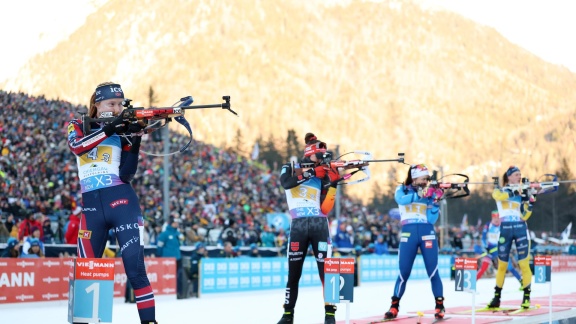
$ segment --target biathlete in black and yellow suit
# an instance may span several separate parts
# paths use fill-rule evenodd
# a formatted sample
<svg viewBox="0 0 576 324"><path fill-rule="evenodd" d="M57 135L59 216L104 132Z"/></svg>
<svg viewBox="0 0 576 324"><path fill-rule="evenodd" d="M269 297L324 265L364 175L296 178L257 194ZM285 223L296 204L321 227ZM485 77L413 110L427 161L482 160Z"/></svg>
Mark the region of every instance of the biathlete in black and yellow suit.
<svg viewBox="0 0 576 324"><path fill-rule="evenodd" d="M501 224L500 234L498 242L498 256L499 262L496 277L495 295L487 307L494 308L499 307L502 288L504 284L505 277L507 270L512 242L515 242L518 255L518 264L520 268L522 276L523 295L521 308L530 308L530 298L532 275L529 264L530 244L530 239L526 222L532 214L532 209L535 202L534 192L532 189L522 190L520 186L521 180L521 173L518 167L512 166L503 174L503 188L496 188L492 195L496 202L499 214Z"/></svg>

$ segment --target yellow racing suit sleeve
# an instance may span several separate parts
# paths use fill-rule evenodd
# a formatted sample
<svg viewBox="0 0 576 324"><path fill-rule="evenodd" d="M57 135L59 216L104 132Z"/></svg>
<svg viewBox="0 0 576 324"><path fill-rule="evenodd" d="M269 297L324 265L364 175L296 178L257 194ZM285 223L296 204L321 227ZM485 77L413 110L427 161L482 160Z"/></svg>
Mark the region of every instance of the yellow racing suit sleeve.
<svg viewBox="0 0 576 324"><path fill-rule="evenodd" d="M509 193L496 188L493 192L492 195L493 199L494 199L497 201L503 201L509 199L510 197Z"/></svg>

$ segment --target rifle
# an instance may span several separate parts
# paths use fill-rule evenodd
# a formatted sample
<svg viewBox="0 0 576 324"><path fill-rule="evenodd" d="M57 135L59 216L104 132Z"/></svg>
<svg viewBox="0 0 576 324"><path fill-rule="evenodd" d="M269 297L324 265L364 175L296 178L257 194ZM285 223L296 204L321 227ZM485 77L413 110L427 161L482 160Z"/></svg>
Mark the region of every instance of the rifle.
<svg viewBox="0 0 576 324"><path fill-rule="evenodd" d="M546 174L541 177L548 177L553 179L549 181L535 182L530 182L528 178L522 178L521 183L517 184L509 184L501 189L507 189L513 191L518 191L522 192L526 190L530 190L532 195L549 193L556 192L558 188L561 183L575 183L576 180L558 180L557 175L553 174ZM525 196L524 192L521 196Z"/></svg>
<svg viewBox="0 0 576 324"><path fill-rule="evenodd" d="M444 194L440 200L445 199L451 199L462 198L470 195L470 191L467 185L475 184L482 185L491 184L497 187L498 185L498 177L492 177L493 181L491 182L470 182L468 176L464 174L457 173L453 174L449 174L438 179L438 171L433 171L432 175L430 179L429 188L438 188L444 190ZM443 182L439 181L447 177L457 177L464 178L462 182Z"/></svg>
<svg viewBox="0 0 576 324"><path fill-rule="evenodd" d="M139 107L133 107L131 104L132 99L124 99L122 104L125 108L120 114L127 123L139 123L147 125L143 130L145 135L165 127L168 123L172 121L172 118L185 127L189 134L190 138L189 142L177 151L183 153L189 146L193 139L192 130L184 115L186 110L214 108L220 108L225 109L238 116L236 112L231 109L230 96L223 96L224 103L192 106L193 100L192 96L187 96L182 98L170 107L149 108ZM92 118L87 115L87 110L80 111L84 134L91 134L91 122L108 123L116 118L110 113L99 118ZM142 151L145 153L156 156L171 155L178 152L166 154L154 154ZM128 133L122 136L133 136ZM158 125L161 121L165 121L162 125Z"/></svg>
<svg viewBox="0 0 576 324"><path fill-rule="evenodd" d="M332 154L329 152L324 153L320 165L326 166L335 171L344 170L355 170L341 176L340 180L337 180L338 184L345 184L350 185L364 182L370 179L371 174L369 168L368 169L370 163L394 162L404 163L404 153L398 153L398 158L394 159L372 159L372 154L367 151L354 151L343 154L338 159L332 159ZM348 154L356 154L365 156L365 159L361 159L345 161L339 159ZM312 162L310 163L301 163L297 165L293 165L293 169L315 168L316 164ZM362 172L365 174L364 178L346 182L342 182L349 179L358 172Z"/></svg>

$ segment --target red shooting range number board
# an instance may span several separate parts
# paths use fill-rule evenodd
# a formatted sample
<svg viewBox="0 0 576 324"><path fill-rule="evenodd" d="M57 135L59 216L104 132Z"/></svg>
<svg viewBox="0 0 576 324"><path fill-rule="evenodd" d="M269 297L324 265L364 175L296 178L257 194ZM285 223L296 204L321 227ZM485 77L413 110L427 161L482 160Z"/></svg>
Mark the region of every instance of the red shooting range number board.
<svg viewBox="0 0 576 324"><path fill-rule="evenodd" d="M115 264L114 259L104 259L88 260L78 259L76 264L75 275L75 279L98 280L114 280L114 274Z"/></svg>
<svg viewBox="0 0 576 324"><path fill-rule="evenodd" d="M325 258L325 273L340 274L354 274L354 259L350 258Z"/></svg>
<svg viewBox="0 0 576 324"><path fill-rule="evenodd" d="M455 261L455 269L458 270L477 270L478 261L474 258L456 258Z"/></svg>
<svg viewBox="0 0 576 324"><path fill-rule="evenodd" d="M552 266L552 256L544 256L538 255L534 257L534 265L537 266Z"/></svg>

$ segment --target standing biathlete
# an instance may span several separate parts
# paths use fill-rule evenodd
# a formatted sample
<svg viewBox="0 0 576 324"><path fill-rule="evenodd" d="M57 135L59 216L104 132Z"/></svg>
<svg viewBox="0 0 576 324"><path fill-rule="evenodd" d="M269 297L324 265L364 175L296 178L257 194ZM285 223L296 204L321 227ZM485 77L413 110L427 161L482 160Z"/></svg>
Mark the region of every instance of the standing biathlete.
<svg viewBox="0 0 576 324"><path fill-rule="evenodd" d="M427 167L423 164L411 166L403 184L397 187L395 194L395 199L399 206L401 218L402 230L398 254L399 274L395 286L390 309L385 314L385 319L392 319L397 317L399 309L399 304L405 290L418 250L421 251L427 273L431 281L432 289L435 300L435 318L440 319L444 317L445 310L444 306L443 287L438 270L438 259L439 249L435 231L433 224L437 221L439 214L439 201L443 194L443 190L431 188L424 189L430 180L430 175Z"/></svg>
<svg viewBox="0 0 576 324"><path fill-rule="evenodd" d="M497 268L498 261L498 243L500 236L500 220L498 211L493 211L491 214L491 222L484 227L482 234L482 243L486 251L480 257L482 260L482 264L480 269L477 274L477 280L479 280L487 270L492 263L495 268ZM513 262L509 262L507 270L512 273L522 286L522 279L520 273L513 267Z"/></svg>
<svg viewBox="0 0 576 324"><path fill-rule="evenodd" d="M526 223L526 220L531 216L533 205L535 202L534 192L531 190L522 190L520 186L521 180L521 171L515 166L511 166L502 176L504 188L495 188L492 195L495 200L497 205L501 223L500 228L500 234L498 242L498 267L496 277L495 296L488 305L489 308L496 308L500 306L501 293L504 282L509 260L512 243L515 242L518 255L518 262L522 275L523 298L521 308L530 308L530 298L532 275L529 264L530 244L530 239Z"/></svg>
<svg viewBox="0 0 576 324"><path fill-rule="evenodd" d="M301 169L299 164L292 165L291 163L284 164L281 171L280 181L285 191L290 215L292 219L290 229L287 255L288 259L288 279L285 292L284 313L278 324L294 323L294 310L298 295L299 283L305 258L310 244L317 262L319 276L323 287L324 283L324 259L330 256L331 242L327 217L334 205L336 190L336 184L340 177L337 171L320 164L326 152L326 144L318 140L314 134L308 132L305 137L306 146L302 163L314 163L314 168ZM336 305L325 304L325 324L335 324L335 317Z"/></svg>
<svg viewBox="0 0 576 324"><path fill-rule="evenodd" d="M139 316L142 324L157 323L155 319L155 299L147 276L144 262L143 219L138 198L130 183L137 169L138 156L143 125L124 122L120 114L123 108L122 103L124 95L120 85L112 83L99 84L90 100L89 113L90 118L117 116L113 121L105 125L95 123L91 125L93 132L86 134L81 120L71 120L68 127L68 144L71 151L76 155L82 194L83 207L78 236L78 257L83 258L99 258L103 255L110 228L115 233L120 249L126 274L134 290ZM127 132L132 132L131 140L118 136Z"/></svg>

